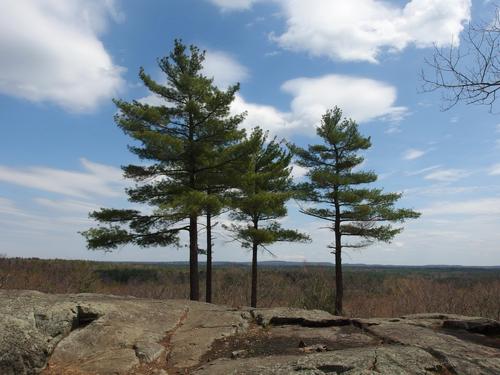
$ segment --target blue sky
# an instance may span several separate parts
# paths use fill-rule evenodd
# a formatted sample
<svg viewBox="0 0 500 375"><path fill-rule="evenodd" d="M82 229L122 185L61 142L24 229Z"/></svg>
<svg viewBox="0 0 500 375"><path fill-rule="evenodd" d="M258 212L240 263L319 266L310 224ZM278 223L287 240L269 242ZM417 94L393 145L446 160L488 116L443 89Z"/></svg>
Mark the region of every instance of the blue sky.
<svg viewBox="0 0 500 375"><path fill-rule="evenodd" d="M138 161L127 151L128 140L113 122L114 108L111 98L136 99L151 103L159 101L145 90L137 77L140 65L161 83L162 77L155 61L169 52L176 37L207 50L206 71L221 88L238 80L242 87L231 110L236 113L248 110L245 128L260 125L274 134L302 145L318 141L314 131L322 113L336 104L360 124L361 132L372 137L373 147L367 152L363 168L374 170L381 176L377 184L389 191L404 192L400 205L422 211L422 218L405 224L405 231L390 244L380 244L344 255L345 263L500 265L500 116L490 113L487 107L458 105L443 113L439 93L420 93L419 73L425 58L432 55L432 44L445 47L453 40L457 41L465 23L491 18L492 6L489 1L443 0L385 1L373 0L171 0L167 1L27 0L4 0L0 6L0 254L26 257L164 261L187 260L187 249L124 247L111 253L88 251L79 233L92 225L87 212L98 207L128 207L119 166ZM326 246L332 239L332 233L319 228L324 224L299 214L293 201L284 224L308 231L315 241L307 245L276 245L272 249L278 260L333 261ZM249 261L249 254L218 229L216 243L215 260ZM295 167L294 174L300 180L303 171ZM272 259L267 253L260 259Z"/></svg>

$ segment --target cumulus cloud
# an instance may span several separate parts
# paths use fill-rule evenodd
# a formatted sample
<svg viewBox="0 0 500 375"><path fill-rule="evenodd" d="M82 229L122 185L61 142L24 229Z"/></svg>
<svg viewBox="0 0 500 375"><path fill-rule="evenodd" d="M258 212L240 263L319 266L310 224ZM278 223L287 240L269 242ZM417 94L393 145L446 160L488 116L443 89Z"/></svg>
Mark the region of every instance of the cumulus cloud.
<svg viewBox="0 0 500 375"><path fill-rule="evenodd" d="M38 190L49 192L62 194L68 196L83 198L87 198L96 196L113 197L122 196L125 183L122 176L122 169L106 165L95 163L83 158L79 161L81 161L84 171L75 171L42 167L32 167L23 169L0 166L0 181ZM39 201L39 203L47 205L48 201Z"/></svg>
<svg viewBox="0 0 500 375"><path fill-rule="evenodd" d="M397 94L395 87L380 81L353 76L331 74L315 78L300 78L289 80L282 85L282 90L294 96L291 105L294 114L305 121L316 121L328 109L336 105L343 109L345 115L351 117L359 122L366 122L382 116L399 116L406 111L406 107L394 107Z"/></svg>
<svg viewBox="0 0 500 375"><path fill-rule="evenodd" d="M396 88L384 82L356 76L331 74L317 77L301 77L285 81L281 87L282 91L292 96L289 111L283 111L270 105L247 101L241 94L237 94L234 101L231 105L231 114L239 114L246 111L247 115L243 126L248 129L258 126L275 134L288 134L292 132L310 133L319 122L326 110L338 106L342 109L346 117L350 117L360 123L366 122L377 119L392 122L394 125L408 114L408 108L401 106L396 106L397 92ZM246 80L249 76L248 69L225 51L207 50L204 66L204 74L214 78L214 83L223 89L232 84ZM151 105L165 105L166 103L161 97L153 94L139 99L139 102Z"/></svg>
<svg viewBox="0 0 500 375"><path fill-rule="evenodd" d="M343 110L344 116L349 117L360 123L367 122L378 119L391 122L395 124L407 115L408 111L406 107L395 105L397 94L396 88L384 82L355 76L329 74L324 76L309 78L298 78L286 81L281 87L282 91L291 95L290 109L286 111L279 110L274 106L248 101L240 94L236 94L235 99L231 105L231 114L248 113L243 125L247 130L258 126L275 134L283 135L293 133L311 134L319 123L326 110L338 106ZM221 87L246 79L248 72L235 60L228 64L228 71L224 74L224 60L227 56L213 60L213 54L207 54L207 60L212 73L207 75L215 77L215 82ZM165 105L166 103L161 97L153 94L139 99L139 102L151 105Z"/></svg>
<svg viewBox="0 0 500 375"><path fill-rule="evenodd" d="M219 51L207 50L203 68L203 72L206 76L214 78L214 83L219 87L224 89L233 84L246 80L249 76L248 69L237 61L235 58L225 52Z"/></svg>
<svg viewBox="0 0 500 375"><path fill-rule="evenodd" d="M385 1L373 0L344 1L340 0L281 0L280 3L286 18L286 31L280 35L271 36L278 44L284 48L296 51L305 51L315 56L326 56L334 60L376 62L380 53L386 50L393 52L400 51L412 44L419 48L429 47L435 44L439 46L446 45L457 39L465 24L470 18L471 0L412 0L403 7Z"/></svg>
<svg viewBox="0 0 500 375"><path fill-rule="evenodd" d="M113 62L110 55L99 38L100 34L104 32L110 18L119 21L123 16L116 8L113 1L83 0L48 1L26 0L5 0L0 2L0 89L0 93L29 100L35 102L51 102L71 111L88 111L93 109L102 101L111 98L122 86L124 82L121 76L124 69Z"/></svg>
<svg viewBox="0 0 500 375"><path fill-rule="evenodd" d="M273 134L286 132L292 130L295 126L291 114L279 110L272 106L248 102L244 99L241 95L237 94L231 106L231 113L234 115L247 112L247 115L243 124L244 127L248 130L258 126L273 133Z"/></svg>
<svg viewBox="0 0 500 375"><path fill-rule="evenodd" d="M203 64L203 74L214 79L214 84L222 89L226 89L227 87L236 83L245 81L249 76L249 70L231 55L223 51L211 50L206 50L205 60ZM153 93L137 100L141 103L156 106L169 104L161 97ZM163 85L167 81L162 78Z"/></svg>
<svg viewBox="0 0 500 375"><path fill-rule="evenodd" d="M413 160L421 157L427 152L422 150L416 149L407 149L403 154L403 159L408 160Z"/></svg>
<svg viewBox="0 0 500 375"><path fill-rule="evenodd" d="M243 97L238 96L232 106L232 113L240 113L245 110L249 113L244 125L248 128L258 125L265 129L278 134L297 132L310 134L319 123L322 116L326 110L338 106L342 109L345 116L350 117L360 123L378 119L398 121L407 111L406 107L394 106L397 96L396 88L386 83L370 79L352 76L331 74L313 78L298 78L287 81L282 85L281 89L292 96L289 112L281 111L271 106L248 102Z"/></svg>

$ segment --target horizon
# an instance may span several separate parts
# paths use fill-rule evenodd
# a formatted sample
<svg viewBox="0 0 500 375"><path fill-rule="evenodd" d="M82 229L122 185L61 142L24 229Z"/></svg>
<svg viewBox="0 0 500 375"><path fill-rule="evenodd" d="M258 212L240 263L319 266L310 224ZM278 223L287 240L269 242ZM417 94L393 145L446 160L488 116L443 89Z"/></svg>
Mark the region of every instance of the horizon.
<svg viewBox="0 0 500 375"><path fill-rule="evenodd" d="M149 264L184 265L189 266L189 260L169 261L155 261L119 260L102 260L71 258L51 258L29 257L3 257L3 259L37 260L48 261L78 261L102 263L140 264ZM343 263L342 267L376 267L405 268L468 268L493 269L500 268L500 265L473 265L447 264L422 264L418 265L390 264L348 263ZM303 261L263 260L265 261L259 261L259 265L263 266L280 263L290 267L311 265L312 266L335 265L335 262L321 261L314 262ZM251 266L251 261L213 261L213 266L224 265L246 265ZM199 266L206 265L206 261L199 260Z"/></svg>
<svg viewBox="0 0 500 375"><path fill-rule="evenodd" d="M445 48L454 40L461 43L465 24L491 19L492 3L464 0L430 1L424 8L419 0L367 1L358 9L351 4L321 0L288 2L281 0L203 0L141 3L122 1L93 1L71 0L64 3L8 0L0 4L0 77L0 121L3 130L0 145L0 254L12 257L130 262L185 262L189 259L184 236L181 248L140 248L127 245L111 252L88 251L80 232L96 225L87 214L98 207L132 207L123 190L130 184L122 178L121 165L141 162L126 149L131 142L114 123L115 108L112 97L158 105L160 99L150 94L137 79L140 66L157 81L164 82L155 60L170 53L175 37L206 50L205 72L220 89L239 81L242 85L230 112L249 111L243 127L249 129L258 124L273 134L303 146L320 142L313 132L325 110L338 105L346 115L358 122L361 134L371 137L373 146L364 155L363 169L376 171L380 179L372 185L388 192L404 192L398 205L422 212L421 218L404 223L404 231L390 244L378 244L343 254L344 265L500 267L500 117L483 106L459 104L443 112L440 93L422 93L419 73L433 53L433 44ZM271 246L272 253L259 253L260 261L294 261L302 264L335 261L327 246L334 237L318 221L299 213L296 201L289 202L285 226L309 232L313 240L310 244ZM215 231L214 262L250 262L250 254L229 238L219 225ZM304 181L304 169L294 167L295 181ZM390 21L381 25L376 21L380 15ZM215 221L226 222L227 216L220 216ZM376 32L368 32L366 27L372 24ZM28 24L30 29L17 27Z"/></svg>

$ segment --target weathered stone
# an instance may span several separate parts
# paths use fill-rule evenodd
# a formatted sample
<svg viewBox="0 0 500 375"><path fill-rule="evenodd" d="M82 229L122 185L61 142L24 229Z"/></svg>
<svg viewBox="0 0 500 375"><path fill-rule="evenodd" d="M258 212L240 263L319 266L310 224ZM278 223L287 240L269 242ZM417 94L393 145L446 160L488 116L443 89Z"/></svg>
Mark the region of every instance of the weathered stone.
<svg viewBox="0 0 500 375"><path fill-rule="evenodd" d="M366 333L365 331L354 326L328 327L321 327L321 329L311 329L311 327L305 327L298 325L285 325L283 326L273 326L268 331L269 337L283 337L291 340L295 339L298 347L300 347L300 341L306 346L319 343L324 344L333 349L370 346L379 344L380 340Z"/></svg>
<svg viewBox="0 0 500 375"><path fill-rule="evenodd" d="M222 306L200 303L191 302L191 305L196 308L191 308L182 324L172 337L171 342L171 349L169 359L172 364L177 368L188 368L197 365L204 354L208 351L215 340L241 332L245 331L248 325L248 321L244 319L239 311Z"/></svg>
<svg viewBox="0 0 500 375"><path fill-rule="evenodd" d="M275 374L279 375L292 374L306 375L315 374L346 374L350 375L357 374L433 374L440 373L441 365L439 361L430 354L421 349L413 347L391 346L386 346L378 348L361 348L340 350L299 356L280 356L248 358L233 361L225 359L219 359L194 371L193 374L200 375L218 374L265 375Z"/></svg>
<svg viewBox="0 0 500 375"><path fill-rule="evenodd" d="M471 318L461 318L463 319L444 320L442 326L444 328L459 329L463 329L475 333L485 334L487 335L500 334L500 323L491 319L477 318L469 319Z"/></svg>
<svg viewBox="0 0 500 375"><path fill-rule="evenodd" d="M369 332L384 340L387 343L394 343L406 346L417 347L425 350L439 360L451 373L460 374L500 374L500 349L478 344L469 339L465 338L465 340L448 334L444 331L441 332L424 327L413 325L387 322L387 323L367 328Z"/></svg>
<svg viewBox="0 0 500 375"><path fill-rule="evenodd" d="M251 311L251 313L257 323L263 326L272 325L284 325L288 324L299 325L310 327L323 327L347 325L351 323L350 320L344 317L335 316L325 311L319 310L307 310L292 308L270 308L268 309L255 309Z"/></svg>
<svg viewBox="0 0 500 375"><path fill-rule="evenodd" d="M68 295L51 295L28 291L0 291L0 375L35 374L56 375L135 374L139 375L196 374L346 374L350 375L373 374L426 374L487 375L500 374L500 345L499 322L482 318L445 314L420 314L388 319L354 319L335 316L323 311L284 308L262 309L237 309L197 302L168 300L162 301L90 294Z"/></svg>
<svg viewBox="0 0 500 375"><path fill-rule="evenodd" d="M179 323L179 318L188 307L184 304L127 298L108 298L102 295L97 298L75 296L85 304L88 311L95 311L100 317L83 328L74 330L58 344L49 361L49 366L45 374L52 374L77 368L90 373L108 374L123 373L131 369L142 361L149 361L158 357L162 353L158 343Z"/></svg>
<svg viewBox="0 0 500 375"><path fill-rule="evenodd" d="M0 314L0 374L8 375L25 374L36 374L45 366L49 345L48 341L50 338L45 336L39 335L37 331L29 321L9 315Z"/></svg>

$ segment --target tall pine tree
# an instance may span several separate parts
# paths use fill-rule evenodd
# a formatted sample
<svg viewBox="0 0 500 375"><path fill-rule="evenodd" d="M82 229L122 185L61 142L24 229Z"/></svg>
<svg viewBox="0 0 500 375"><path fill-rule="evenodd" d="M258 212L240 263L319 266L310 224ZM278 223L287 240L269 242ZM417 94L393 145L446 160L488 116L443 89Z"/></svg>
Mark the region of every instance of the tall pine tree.
<svg viewBox="0 0 500 375"><path fill-rule="evenodd" d="M228 208L233 191L237 187L238 175L238 166L241 165L241 161L244 156L245 148L243 143L235 143L234 138L230 137L227 143L221 143L216 147L213 148L211 157L209 159L214 168L207 169L200 179L204 184L207 197L204 209L206 221L205 225L206 231L206 248L204 252L207 258L206 265L206 302L212 303L212 275L213 269L212 265L213 253L213 228L218 223L213 223L212 219Z"/></svg>
<svg viewBox="0 0 500 375"><path fill-rule="evenodd" d="M92 228L83 233L90 249L110 249L129 243L141 246L163 246L178 244L180 231L189 231L190 295L191 300L199 300L198 257L198 217L215 203L207 190L207 183L210 172L219 170L230 161L220 157L214 158L214 151L238 142L244 134L237 128L244 116L230 116L229 108L239 88L238 84L231 86L225 91L218 89L213 83L213 79L204 76L202 72L204 53L194 46L187 47L177 40L170 55L159 60L158 64L166 79L166 85L157 83L141 68L139 76L147 88L157 96L165 101L165 105L149 105L134 101L114 100L119 110L115 120L120 128L136 141L129 149L146 163L139 165L128 165L123 168L125 177L135 181L135 186L127 190L130 202L147 204L153 209L148 212L125 209L101 209L89 215L100 223L96 228Z"/></svg>
<svg viewBox="0 0 500 375"><path fill-rule="evenodd" d="M280 241L304 242L309 240L308 236L297 231L283 228L277 219L287 216L286 202L293 196L290 164L292 155L287 151L274 139L268 142L267 135L259 128L255 128L245 143L245 157L242 161L238 191L232 199L233 210L229 216L238 222L224 227L233 233L234 238L240 242L244 248L251 249L252 259L251 306L257 307L257 259L259 247L267 250L267 246Z"/></svg>
<svg viewBox="0 0 500 375"><path fill-rule="evenodd" d="M358 153L371 147L370 137L364 137L359 133L357 124L353 120L342 118L342 111L337 107L326 112L316 133L323 139L323 144L309 145L307 149L291 146L292 150L297 156L297 164L308 169L307 174L309 181L300 185L301 199L313 205L301 208L302 213L327 221L328 227L334 234L334 242L329 246L335 256L336 291L335 296L335 313L340 315L343 311L342 249L347 248L361 248L369 245L375 241L389 242L403 229L391 226L390 222L404 222L405 219L418 218L421 214L409 209L394 208L395 203L402 197L400 193L384 193L382 189L365 187L365 185L376 181L377 176L374 172L353 170L365 160ZM347 243L344 238L359 239Z"/></svg>

